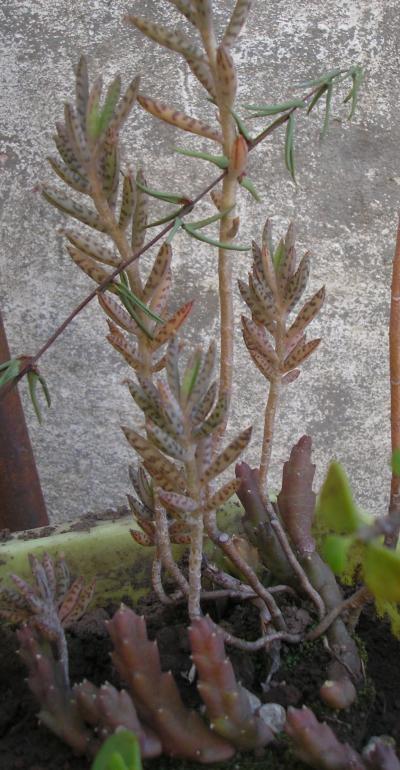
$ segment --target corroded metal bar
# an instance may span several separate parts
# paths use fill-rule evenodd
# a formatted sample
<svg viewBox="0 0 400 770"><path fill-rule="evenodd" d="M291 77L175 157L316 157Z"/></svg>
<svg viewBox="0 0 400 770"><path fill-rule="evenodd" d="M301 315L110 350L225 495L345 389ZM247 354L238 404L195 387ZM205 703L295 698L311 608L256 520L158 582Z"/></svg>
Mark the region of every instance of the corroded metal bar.
<svg viewBox="0 0 400 770"><path fill-rule="evenodd" d="M15 531L43 526L49 523L44 500L20 397L17 388L13 388L4 398L0 399L0 529L7 529ZM0 311L0 363L9 360L10 354L5 331Z"/></svg>

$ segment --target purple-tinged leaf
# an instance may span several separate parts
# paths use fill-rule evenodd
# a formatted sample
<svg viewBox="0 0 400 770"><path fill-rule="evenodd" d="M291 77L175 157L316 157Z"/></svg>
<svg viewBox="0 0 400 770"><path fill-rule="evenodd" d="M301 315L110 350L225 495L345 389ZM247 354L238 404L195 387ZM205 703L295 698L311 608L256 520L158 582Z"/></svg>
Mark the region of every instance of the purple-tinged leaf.
<svg viewBox="0 0 400 770"><path fill-rule="evenodd" d="M177 491L184 492L186 487L185 481L183 476L176 466L166 458L154 447L145 439L133 430L126 427L121 427L129 443L143 459L146 469L151 476L157 483L168 491Z"/></svg>
<svg viewBox="0 0 400 770"><path fill-rule="evenodd" d="M131 221L136 202L136 189L134 185L131 173L127 172L124 177L122 196L119 219L118 225L120 229L125 230Z"/></svg>
<svg viewBox="0 0 400 770"><path fill-rule="evenodd" d="M164 431L156 425L152 425L148 430L148 436L150 441L165 454L179 461L184 462L187 460L187 452L171 435Z"/></svg>
<svg viewBox="0 0 400 770"><path fill-rule="evenodd" d="M183 112L168 105L164 102L141 94L138 97L138 101L142 108L154 116L167 123L183 130L208 138L221 144L223 143L222 135L219 131L200 120L188 115Z"/></svg>
<svg viewBox="0 0 400 770"><path fill-rule="evenodd" d="M305 303L287 333L287 339L289 340L300 332L305 330L308 325L316 316L322 307L325 297L325 287L322 287L312 298Z"/></svg>
<svg viewBox="0 0 400 770"><path fill-rule="evenodd" d="M90 186L88 180L68 167L63 165L55 158L48 156L47 159L52 168L59 177L68 185L73 189L83 194L90 194Z"/></svg>
<svg viewBox="0 0 400 770"><path fill-rule="evenodd" d="M82 132L86 134L86 118L89 93L89 84L87 60L85 56L82 55L79 60L76 70L76 84L75 88L76 92L76 107L77 113L81 126Z"/></svg>
<svg viewBox="0 0 400 770"><path fill-rule="evenodd" d="M42 190L43 197L50 203L64 213L101 232L106 232L106 228L99 216L94 210L82 204L77 202L70 198L60 189L47 185L43 185Z"/></svg>
<svg viewBox="0 0 400 770"><path fill-rule="evenodd" d="M194 302L193 300L186 303L177 310L175 314L168 319L155 334L151 346L152 350L157 350L162 345L169 341L169 340L175 333L186 319L193 307Z"/></svg>
<svg viewBox="0 0 400 770"><path fill-rule="evenodd" d="M278 375L278 371L276 366L272 365L258 350L254 349L249 349L249 352L252 359L258 370L262 373L264 377L270 381L276 379Z"/></svg>
<svg viewBox="0 0 400 770"><path fill-rule="evenodd" d="M311 533L312 524L314 516L316 496L312 488L315 471L315 466L311 462L312 441L310 437L305 435L292 448L289 460L284 463L282 481L282 487L277 499L280 515L291 540L296 549L302 557L315 551L315 543Z"/></svg>
<svg viewBox="0 0 400 770"><path fill-rule="evenodd" d="M278 364L278 357L267 337L264 327L262 325L250 320L244 316L242 316L243 335L246 346L250 351L255 350L270 363L271 367L276 368Z"/></svg>
<svg viewBox="0 0 400 770"><path fill-rule="evenodd" d="M214 432L223 424L227 414L228 408L228 398L226 393L223 393L218 399L216 404L213 410L209 416L200 426L195 428L193 432L193 438L196 439L206 436Z"/></svg>
<svg viewBox="0 0 400 770"><path fill-rule="evenodd" d="M162 46L181 54L185 58L203 58L203 54L200 48L178 29L172 30L138 16L132 15L125 16L125 21L134 26L150 39Z"/></svg>
<svg viewBox="0 0 400 770"><path fill-rule="evenodd" d="M109 130L113 135L118 134L123 125L128 117L137 98L140 81L140 77L135 77L130 83L122 99L116 108L109 125Z"/></svg>
<svg viewBox="0 0 400 770"><path fill-rule="evenodd" d="M289 356L285 359L283 367L283 372L288 372L295 368L305 361L314 351L318 346L322 339L318 338L317 339L311 340L303 344L296 347Z"/></svg>
<svg viewBox="0 0 400 770"><path fill-rule="evenodd" d="M208 499L205 506L205 510L210 511L217 509L224 505L237 491L241 483L240 479L235 479L228 482L215 493Z"/></svg>
<svg viewBox="0 0 400 770"><path fill-rule="evenodd" d="M101 293L98 296L99 303L106 315L116 324L126 331L137 336L140 331L138 326L132 318L121 306L118 302L108 295ZM118 331L113 328L109 327L111 332Z"/></svg>
<svg viewBox="0 0 400 770"><path fill-rule="evenodd" d="M167 507L183 513L193 513L199 509L199 503L189 497L179 494L165 491L161 488L157 488L157 493L160 500Z"/></svg>
<svg viewBox="0 0 400 770"><path fill-rule="evenodd" d="M229 22L225 31L222 42L227 48L231 48L236 42L246 22L252 6L252 0L237 0Z"/></svg>
<svg viewBox="0 0 400 770"><path fill-rule="evenodd" d="M152 297L153 293L160 284L166 272L170 265L172 257L172 249L169 243L164 242L159 250L150 272L143 290L143 298L145 302Z"/></svg>
<svg viewBox="0 0 400 770"><path fill-rule="evenodd" d="M246 447L250 440L252 431L252 427L249 427L240 433L216 458L205 472L200 479L201 483L206 483L220 474L234 462Z"/></svg>

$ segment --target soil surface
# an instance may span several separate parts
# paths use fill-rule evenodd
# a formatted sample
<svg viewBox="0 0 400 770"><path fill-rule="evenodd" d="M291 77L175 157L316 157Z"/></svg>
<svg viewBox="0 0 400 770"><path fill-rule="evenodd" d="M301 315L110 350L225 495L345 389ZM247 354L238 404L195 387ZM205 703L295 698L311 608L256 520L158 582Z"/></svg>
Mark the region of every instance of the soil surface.
<svg viewBox="0 0 400 770"><path fill-rule="evenodd" d="M344 713L328 711L319 700L318 689L326 677L328 657L320 642L305 645L301 648L283 645L281 665L265 692L262 687L269 670L270 662L265 654L247 655L231 649L230 654L238 679L264 701L299 706L304 703L309 706L334 729L339 738L360 750L372 735L392 735L400 749L400 643L391 636L388 625L376 619L369 609L361 618L358 630L366 662L366 679L356 705ZM2 628L0 635L0 769L5 770L90 770L90 761L77 757L44 727L38 726L37 707L24 679L26 672L16 653L16 640L13 631ZM183 607L163 608L150 596L135 609L146 614L150 638L157 638L164 670L172 669L187 705L198 706L199 702L195 686L185 678L190 668L189 651L186 631L187 617ZM85 677L99 685L106 680L118 685L118 677L112 666L109 655L111 646L103 623L115 608L89 613L68 634L72 682L80 681ZM284 737L280 737L262 756L238 755L230 763L219 766L242 770L302 770L306 767L295 759ZM247 638L258 636L258 614L253 607L225 602L216 609L214 605L207 608L211 615L228 629ZM164 758L144 762L145 770L193 770L205 766ZM293 622L296 622L296 608L292 607Z"/></svg>

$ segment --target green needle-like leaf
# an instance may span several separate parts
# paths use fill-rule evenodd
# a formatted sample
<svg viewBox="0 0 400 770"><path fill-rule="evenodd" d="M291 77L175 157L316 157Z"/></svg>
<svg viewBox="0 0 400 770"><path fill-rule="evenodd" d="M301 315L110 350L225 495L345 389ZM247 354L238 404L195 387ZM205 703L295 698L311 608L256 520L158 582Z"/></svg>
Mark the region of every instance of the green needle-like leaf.
<svg viewBox="0 0 400 770"><path fill-rule="evenodd" d="M146 229L152 227L158 226L166 223L176 218L179 218L180 213L181 214L185 207L184 206L177 209L176 209L168 215L160 219L150 223L146 225Z"/></svg>
<svg viewBox="0 0 400 770"><path fill-rule="evenodd" d="M205 219L199 220L195 222L191 222L189 226L192 229L200 229L219 220L224 216L230 212L234 208L234 204L227 209Z"/></svg>
<svg viewBox="0 0 400 770"><path fill-rule="evenodd" d="M246 251L250 250L250 246L240 246L233 243L225 243L214 240L204 235L201 235L197 230L193 230L190 225L182 224L183 229L196 239L209 244L213 246L227 250Z"/></svg>
<svg viewBox="0 0 400 770"><path fill-rule="evenodd" d="M156 314L132 292L126 287L124 283L114 284L115 289L122 299L126 299L134 305L138 307L148 316L159 323L163 323L163 319Z"/></svg>
<svg viewBox="0 0 400 770"><path fill-rule="evenodd" d="M20 369L21 363L18 359L15 358L1 364L0 369L3 373L0 377L0 388L4 386L8 382L13 380L18 374Z"/></svg>
<svg viewBox="0 0 400 770"><path fill-rule="evenodd" d="M302 108L306 106L305 102L299 98L295 98L286 102L267 105L243 105L246 110L254 112L254 114L250 116L251 118L274 115L281 113L294 108Z"/></svg>
<svg viewBox="0 0 400 770"><path fill-rule="evenodd" d="M190 199L181 195L177 195L168 193L165 193L151 189L144 185L136 178L136 184L139 189L144 192L150 196L167 202L186 205L190 203Z"/></svg>
<svg viewBox="0 0 400 770"><path fill-rule="evenodd" d="M177 232L181 229L183 225L183 222L178 216L172 228L169 233L165 242L169 244L171 243L173 239Z"/></svg>
<svg viewBox="0 0 400 770"><path fill-rule="evenodd" d="M37 384L40 383L48 406L49 408L51 404L51 400L47 385L44 379L41 375L31 369L27 374L28 386L30 396L35 413L38 420L39 424L42 424L42 417L36 393Z"/></svg>
<svg viewBox="0 0 400 770"><path fill-rule="evenodd" d="M348 103L351 99L351 108L349 116L350 121L354 115L356 109L359 89L364 78L364 74L362 69L360 66L356 66L351 69L350 73L352 80L353 84L351 89L349 93L345 98L343 103Z"/></svg>
<svg viewBox="0 0 400 770"><path fill-rule="evenodd" d="M245 176L239 182L240 185L247 190L258 203L262 201L252 181L249 177Z"/></svg>
<svg viewBox="0 0 400 770"><path fill-rule="evenodd" d="M314 107L327 90L328 86L325 82L324 84L320 86L320 87L314 95L307 109L307 114L311 114L310 113Z"/></svg>
<svg viewBox="0 0 400 770"><path fill-rule="evenodd" d="M175 148L175 151L180 154L186 156L201 159L208 161L212 163L221 169L225 169L229 166L229 161L227 157L223 155L217 156L212 155L204 152L184 149L180 148Z"/></svg>
<svg viewBox="0 0 400 770"><path fill-rule="evenodd" d="M290 174L294 182L296 185L295 171L294 148L294 139L295 121L295 117L294 113L290 113L287 125L286 135L285 142L285 163L286 167Z"/></svg>
<svg viewBox="0 0 400 770"><path fill-rule="evenodd" d="M308 88L324 84L328 84L332 80L340 75L349 72L345 69L336 68L331 70L317 78L299 83L294 86L294 88L298 89Z"/></svg>
<svg viewBox="0 0 400 770"><path fill-rule="evenodd" d="M252 142L252 138L246 126L240 117L231 109L230 108L230 112L236 123L239 132L248 142Z"/></svg>

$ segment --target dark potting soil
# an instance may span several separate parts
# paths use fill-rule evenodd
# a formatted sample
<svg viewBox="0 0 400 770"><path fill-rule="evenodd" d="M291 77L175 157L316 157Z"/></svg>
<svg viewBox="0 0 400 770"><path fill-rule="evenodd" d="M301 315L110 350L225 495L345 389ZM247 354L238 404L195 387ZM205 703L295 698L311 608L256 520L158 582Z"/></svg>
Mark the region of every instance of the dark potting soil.
<svg viewBox="0 0 400 770"><path fill-rule="evenodd" d="M372 735L392 735L400 749L400 643L392 637L387 624L377 620L370 609L361 618L358 629L366 665L366 679L356 704L346 712L333 712L326 709L319 700L318 689L326 677L327 655L319 641L299 647L283 646L281 667L267 692L263 694L261 686L268 672L270 663L264 653L249 656L231 648L230 654L238 679L266 702L278 702L284 706L305 704L313 708L318 718L325 720L343 742L348 742L357 749L361 749ZM36 714L38 709L24 679L26 671L17 654L15 633L3 628L0 634L0 770L90 770L90 760L76 756L44 727L38 725ZM150 638L157 638L164 670L172 669L187 705L196 707L199 703L195 686L190 684L186 676L190 670L189 649L186 631L187 617L183 607L163 608L149 596L137 609L146 615ZM111 647L103 622L112 614L113 608L91 612L69 632L71 678L75 682L87 678L98 685L107 680L118 686L118 676L113 670L109 655ZM267 747L263 756L255 757L249 754L237 755L230 763L219 766L240 770L302 770L306 767L296 760L284 737ZM217 617L215 606L208 609L215 619L235 633L249 638L258 635L258 615L253 607L228 603L219 607ZM145 770L195 770L203 766L174 759L162 758L144 762ZM296 609L292 608L293 622L296 623Z"/></svg>

